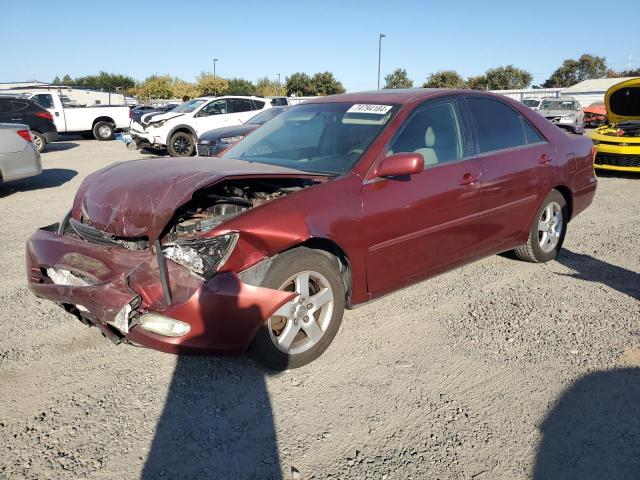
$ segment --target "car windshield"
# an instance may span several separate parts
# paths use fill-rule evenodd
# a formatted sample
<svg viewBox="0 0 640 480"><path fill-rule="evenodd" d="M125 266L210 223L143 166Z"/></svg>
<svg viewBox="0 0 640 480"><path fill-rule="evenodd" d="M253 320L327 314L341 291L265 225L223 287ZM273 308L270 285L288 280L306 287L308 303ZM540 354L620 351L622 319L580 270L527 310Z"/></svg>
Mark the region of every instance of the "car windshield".
<svg viewBox="0 0 640 480"><path fill-rule="evenodd" d="M320 103L316 104L303 104L290 108L225 152L224 157L287 167L315 173L328 174L341 174L351 169L397 112L398 107L394 105L339 103Z"/></svg>
<svg viewBox="0 0 640 480"><path fill-rule="evenodd" d="M539 100L531 99L526 99L522 101L524 102L523 103L529 107L537 107L540 103L540 101Z"/></svg>
<svg viewBox="0 0 640 480"><path fill-rule="evenodd" d="M254 124L261 125L265 123L278 115L284 111L285 109L281 107L273 107L259 113L250 119L245 123L250 124Z"/></svg>
<svg viewBox="0 0 640 480"><path fill-rule="evenodd" d="M574 110L574 102L570 100L571 101L555 100L543 100L540 106L540 110Z"/></svg>
<svg viewBox="0 0 640 480"><path fill-rule="evenodd" d="M190 113L196 110L196 109L207 101L204 99L193 99L179 105L172 110L172 112L183 113Z"/></svg>

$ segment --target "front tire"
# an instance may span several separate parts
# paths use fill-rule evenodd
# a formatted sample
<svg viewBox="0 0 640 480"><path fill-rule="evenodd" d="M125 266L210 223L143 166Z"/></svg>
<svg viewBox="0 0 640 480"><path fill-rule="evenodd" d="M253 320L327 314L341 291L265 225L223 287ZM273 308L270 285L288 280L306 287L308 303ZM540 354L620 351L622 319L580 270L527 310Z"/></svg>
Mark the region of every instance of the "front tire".
<svg viewBox="0 0 640 480"><path fill-rule="evenodd" d="M96 139L100 141L109 141L115 139L115 129L114 125L106 121L100 121L95 124L93 128L93 134Z"/></svg>
<svg viewBox="0 0 640 480"><path fill-rule="evenodd" d="M173 157L185 157L192 156L195 151L195 139L189 132L175 132L170 138L167 147L169 154Z"/></svg>
<svg viewBox="0 0 640 480"><path fill-rule="evenodd" d="M30 131L30 136L31 134L32 141L37 151L40 153L43 151L46 146L46 140L44 136L40 133L36 131Z"/></svg>
<svg viewBox="0 0 640 480"><path fill-rule="evenodd" d="M279 371L303 366L318 358L328 347L337 333L343 317L345 305L345 286L339 270L339 262L335 257L320 251L303 247L299 247L278 255L264 277L261 286L278 290L296 292L294 299L281 307L271 316L255 337L251 346L252 353L268 368Z"/></svg>
<svg viewBox="0 0 640 480"><path fill-rule="evenodd" d="M544 200L534 219L528 240L526 244L513 250L515 254L520 260L536 263L542 263L547 262L556 258L558 252L562 246L566 233L569 216L566 201L562 194L556 190L552 190Z"/></svg>

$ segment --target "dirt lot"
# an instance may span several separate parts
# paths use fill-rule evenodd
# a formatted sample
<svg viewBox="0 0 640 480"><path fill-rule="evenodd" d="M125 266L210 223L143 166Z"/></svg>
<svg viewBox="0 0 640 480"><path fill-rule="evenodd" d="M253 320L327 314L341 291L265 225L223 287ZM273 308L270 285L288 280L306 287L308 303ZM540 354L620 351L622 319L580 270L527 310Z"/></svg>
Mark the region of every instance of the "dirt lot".
<svg viewBox="0 0 640 480"><path fill-rule="evenodd" d="M121 143L74 140L60 143L43 156L45 171L40 177L0 186L2 214L0 267L0 478L279 478L306 479L373 478L406 479L638 478L640 461L640 177L609 175L601 179L594 205L570 224L565 249L558 260L544 265L526 264L505 256L495 256L425 282L348 313L335 342L319 360L304 368L276 375L267 374L247 358L181 358L128 346L115 346L50 303L38 300L26 290L24 267L24 242L36 227L58 221L68 209L80 181L93 170L116 161L141 157L141 153L127 151Z"/></svg>

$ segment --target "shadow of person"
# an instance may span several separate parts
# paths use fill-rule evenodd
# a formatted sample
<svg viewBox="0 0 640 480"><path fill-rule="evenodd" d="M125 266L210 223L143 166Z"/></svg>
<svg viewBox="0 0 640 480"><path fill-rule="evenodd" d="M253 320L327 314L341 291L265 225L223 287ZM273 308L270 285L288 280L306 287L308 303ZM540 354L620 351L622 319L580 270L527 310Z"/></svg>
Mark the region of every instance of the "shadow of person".
<svg viewBox="0 0 640 480"><path fill-rule="evenodd" d="M0 184L0 198L8 196L14 193L56 187L61 185L67 182L76 176L78 172L74 170L57 168L52 168L48 169L44 169L40 175L26 178L19 180L7 182L6 184Z"/></svg>
<svg viewBox="0 0 640 480"><path fill-rule="evenodd" d="M577 272L570 274L557 273L563 275L591 282L597 282L601 283L630 296L635 299L640 299L640 274L624 268L613 265L588 255L576 253L566 249L562 249L556 258L556 261Z"/></svg>
<svg viewBox="0 0 640 480"><path fill-rule="evenodd" d="M640 368L627 368L590 374L578 381L566 391L544 421L541 429L543 436L537 455L533 476L535 480L565 479L588 480L616 480L640 478Z"/></svg>
<svg viewBox="0 0 640 480"><path fill-rule="evenodd" d="M143 480L162 478L191 479L281 479L279 454L271 404L265 380L267 371L246 357L213 357L179 356L167 394L163 411L156 427L154 439L141 476ZM237 315L247 316L260 315L260 309L256 304L243 308L236 306ZM215 329L213 325L198 338L210 342ZM206 313L205 305L201 299L201 308ZM235 322L234 318L225 319L226 322ZM234 298L232 290L227 298Z"/></svg>

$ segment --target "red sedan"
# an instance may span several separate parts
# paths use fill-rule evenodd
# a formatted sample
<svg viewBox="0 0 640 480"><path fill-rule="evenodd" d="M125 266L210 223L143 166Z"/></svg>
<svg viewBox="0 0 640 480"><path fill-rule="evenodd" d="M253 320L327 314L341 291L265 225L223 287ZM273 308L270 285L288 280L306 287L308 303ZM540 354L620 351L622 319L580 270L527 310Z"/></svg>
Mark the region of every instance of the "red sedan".
<svg viewBox="0 0 640 480"><path fill-rule="evenodd" d="M336 335L345 310L482 257L509 250L528 262L552 261L562 245L569 221L591 204L596 188L591 141L584 136L567 133L518 102L484 92L444 90L398 90L324 97L290 108L217 158L147 159L116 164L90 174L81 185L69 214L61 223L38 229L27 243L28 286L37 296L55 301L86 324L98 326L107 338L175 353L239 354L249 349L271 369L303 366L320 355Z"/></svg>

